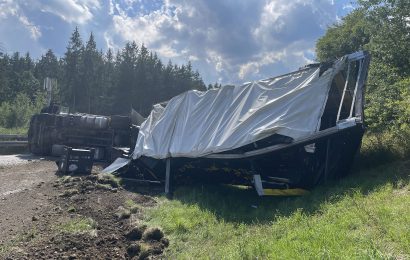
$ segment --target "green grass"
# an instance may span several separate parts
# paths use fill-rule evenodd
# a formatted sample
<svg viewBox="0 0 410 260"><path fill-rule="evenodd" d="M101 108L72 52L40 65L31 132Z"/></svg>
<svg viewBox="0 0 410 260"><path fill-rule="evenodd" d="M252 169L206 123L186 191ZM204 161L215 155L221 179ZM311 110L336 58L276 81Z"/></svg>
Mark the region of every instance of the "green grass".
<svg viewBox="0 0 410 260"><path fill-rule="evenodd" d="M65 233L75 234L79 234L90 233L94 231L96 227L96 223L93 219L89 218L82 217L78 218L71 219L63 223L60 224L55 228L59 231Z"/></svg>
<svg viewBox="0 0 410 260"><path fill-rule="evenodd" d="M117 188L121 186L121 179L111 174L99 174L97 179L100 184L107 184L114 188Z"/></svg>
<svg viewBox="0 0 410 260"><path fill-rule="evenodd" d="M15 237L8 241L2 244L0 244L0 257L4 256L6 254L10 251L21 242L27 243L32 241L37 237L38 233L39 232L35 229L31 229L26 232L24 232L15 236Z"/></svg>
<svg viewBox="0 0 410 260"><path fill-rule="evenodd" d="M366 133L362 141L360 161L360 166L363 168L371 168L375 166L398 160L403 160L410 157L410 128L404 128L402 129L395 129L390 131L386 131L379 133Z"/></svg>
<svg viewBox="0 0 410 260"><path fill-rule="evenodd" d="M129 199L127 200L126 200L124 204L125 208L129 209L130 212L134 214L138 212L140 209L140 208L133 200Z"/></svg>
<svg viewBox="0 0 410 260"><path fill-rule="evenodd" d="M72 204L67 210L67 212L72 213L76 212L77 210Z"/></svg>
<svg viewBox="0 0 410 260"><path fill-rule="evenodd" d="M5 128L0 126L0 134L20 134L24 135L27 134L28 128L24 127L18 128Z"/></svg>
<svg viewBox="0 0 410 260"><path fill-rule="evenodd" d="M253 191L219 186L181 188L176 191L173 201L161 198L158 207L146 210L146 224L161 226L170 241L170 246L166 252L166 257L173 259L323 259L410 259L410 161L387 164L370 170L357 170L348 177L338 182L316 188L308 195L301 197L257 197Z"/></svg>

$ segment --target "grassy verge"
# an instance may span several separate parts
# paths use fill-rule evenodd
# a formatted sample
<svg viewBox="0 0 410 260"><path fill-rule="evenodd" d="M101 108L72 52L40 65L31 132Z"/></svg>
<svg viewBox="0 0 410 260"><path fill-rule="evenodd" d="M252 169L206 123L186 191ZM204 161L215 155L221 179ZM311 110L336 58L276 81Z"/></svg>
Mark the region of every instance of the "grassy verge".
<svg viewBox="0 0 410 260"><path fill-rule="evenodd" d="M358 170L348 177L337 183L319 187L305 197L259 198L251 190L242 190L229 187L198 187L182 188L176 191L175 198L171 201L163 198L158 206L146 212L148 224L161 226L171 241L166 257L174 259L301 259L319 258L334 259L369 259L390 258L405 259L410 258L410 187L409 183L410 161L387 164L370 170Z"/></svg>
<svg viewBox="0 0 410 260"><path fill-rule="evenodd" d="M24 127L20 128L5 128L0 126L0 134L21 134L23 135L27 134L28 128Z"/></svg>

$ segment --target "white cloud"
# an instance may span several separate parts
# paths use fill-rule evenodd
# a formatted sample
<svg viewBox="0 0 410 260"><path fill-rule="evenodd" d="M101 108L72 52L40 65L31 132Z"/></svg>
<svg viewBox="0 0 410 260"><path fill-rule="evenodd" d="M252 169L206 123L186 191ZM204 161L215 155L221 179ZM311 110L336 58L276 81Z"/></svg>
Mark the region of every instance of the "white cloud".
<svg viewBox="0 0 410 260"><path fill-rule="evenodd" d="M33 0L29 2L21 0L0 0L0 20L4 21L13 17L31 39L44 39L49 26L56 28L48 30L54 32L65 25L65 36L76 25L80 25L80 31L87 33L93 31L99 47L117 49L124 46L125 41L135 41L139 44L145 44L148 48L157 52L165 61L169 59L178 64L185 63L190 60L203 76L206 83L220 81L224 84L269 77L298 68L314 58L314 46L316 41L324 32L327 27L336 21L337 8L343 11L343 4L350 0L335 1L331 0L239 0L231 1L209 0L108 0L104 1L92 0L55 0L51 1ZM43 15L51 21L60 20L61 24L48 24L39 19ZM34 17L29 15L35 13Z"/></svg>
<svg viewBox="0 0 410 260"><path fill-rule="evenodd" d="M237 83L243 79L273 76L275 74L295 69L312 61L312 52L316 40L324 31L327 26L333 24L336 18L335 5L332 0L273 0L255 1L239 0L230 2L214 0L165 0L162 8L144 15L134 16L128 15L126 10L117 5L117 12L113 16L113 24L110 30L112 35L119 35L123 40L141 43L154 50L162 57L184 62L190 60L200 68L200 72L213 80L221 78L224 83L233 82Z"/></svg>
<svg viewBox="0 0 410 260"><path fill-rule="evenodd" d="M93 11L98 10L101 6L99 0L81 0L83 1L75 0L55 0L45 3L39 1L35 4L39 5L41 11L51 13L58 16L65 21L69 23L84 24L90 20L94 17Z"/></svg>
<svg viewBox="0 0 410 260"><path fill-rule="evenodd" d="M0 21L3 20L3 26L6 26L8 20L8 22L9 22L15 19L25 28L27 32L29 32L30 36L33 40L37 40L41 35L42 34L39 26L36 25L30 21L21 9L17 2L9 0L5 0L0 2Z"/></svg>
<svg viewBox="0 0 410 260"><path fill-rule="evenodd" d="M281 51L283 52L270 52L262 53L253 61L248 62L239 66L239 70L238 77L241 79L243 79L250 75L258 75L261 67L273 64L278 61L286 57L286 50Z"/></svg>
<svg viewBox="0 0 410 260"><path fill-rule="evenodd" d="M162 44L158 49L157 47L156 52L162 56L162 57L170 59L173 58L177 57L181 54L179 53L169 45L167 44Z"/></svg>
<svg viewBox="0 0 410 260"><path fill-rule="evenodd" d="M30 33L32 39L37 40L40 36L41 38L41 32L39 27L30 22L26 16L22 15L21 14L18 18L21 23L25 26Z"/></svg>

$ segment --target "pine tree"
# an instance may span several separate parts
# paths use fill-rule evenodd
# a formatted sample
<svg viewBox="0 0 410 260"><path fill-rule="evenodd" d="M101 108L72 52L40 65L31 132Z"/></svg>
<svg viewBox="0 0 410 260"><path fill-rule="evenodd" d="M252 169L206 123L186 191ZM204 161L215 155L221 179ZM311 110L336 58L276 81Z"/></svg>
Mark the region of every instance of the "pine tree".
<svg viewBox="0 0 410 260"><path fill-rule="evenodd" d="M113 112L114 99L114 95L116 86L116 70L114 56L112 50L108 49L104 57L103 62L102 75L102 79L100 91L100 99L97 110L97 114L109 114Z"/></svg>
<svg viewBox="0 0 410 260"><path fill-rule="evenodd" d="M8 55L6 54L0 54L0 104L5 101L9 100L11 98L11 94L10 77L9 78L10 70L10 59Z"/></svg>
<svg viewBox="0 0 410 260"><path fill-rule="evenodd" d="M84 48L78 29L78 27L76 27L70 38L66 53L63 59L64 61L64 77L63 81L64 83L62 90L63 101L67 104L71 106L71 111L77 111L78 109L82 109L82 104L84 104L84 94L83 81L82 83L83 74L81 65L82 61L82 55Z"/></svg>
<svg viewBox="0 0 410 260"><path fill-rule="evenodd" d="M35 67L35 75L38 80L42 81L47 77L54 78L58 78L59 76L59 65L57 57L55 55L51 49L49 49L46 53L46 54L41 56L40 60L37 63Z"/></svg>
<svg viewBox="0 0 410 260"><path fill-rule="evenodd" d="M86 99L86 111L89 113L95 113L97 109L99 100L102 81L102 73L103 61L102 56L97 50L96 44L94 38L93 33L91 33L88 41L87 41L85 49L83 53L83 64L82 62L83 70L83 78L84 88Z"/></svg>
<svg viewBox="0 0 410 260"><path fill-rule="evenodd" d="M55 56L52 50L48 50L37 62L32 59L28 53L22 56L17 52L10 56L6 54L0 54L0 104L6 101L14 100L18 95L27 97L33 102L41 88L44 77L58 78L58 89L54 91L53 101L61 101L62 105L69 106L71 111L75 111L102 114L127 114L132 107L145 115L149 114L153 104L168 100L174 96L191 89L206 90L205 86L198 72L194 71L191 63L179 66L169 61L166 67L154 52L150 51L143 45L139 46L134 42L129 42L114 55L111 49L104 53L98 49L92 32L84 47L78 28L75 28L71 35L66 51L63 57L59 59Z"/></svg>
<svg viewBox="0 0 410 260"><path fill-rule="evenodd" d="M118 75L118 83L117 88L115 92L115 101L114 111L118 113L125 113L129 112L132 106L134 97L136 96L136 76L135 69L137 61L138 48L135 43L127 43L120 53L117 57Z"/></svg>

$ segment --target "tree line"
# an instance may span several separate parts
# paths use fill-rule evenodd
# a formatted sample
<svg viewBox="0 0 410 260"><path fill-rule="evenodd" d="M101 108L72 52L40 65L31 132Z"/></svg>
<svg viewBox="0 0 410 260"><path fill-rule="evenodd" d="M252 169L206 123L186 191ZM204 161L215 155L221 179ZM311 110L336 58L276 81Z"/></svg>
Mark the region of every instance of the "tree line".
<svg viewBox="0 0 410 260"><path fill-rule="evenodd" d="M53 89L53 100L61 105L68 106L71 112L81 112L97 114L127 114L133 108L145 115L149 113L153 104L165 101L185 91L194 89L201 90L207 90L198 71L194 71L190 62L179 66L170 61L164 64L155 53L147 49L143 44L139 46L134 42L129 42L114 54L111 48L105 52L98 50L92 32L84 45L77 27L73 32L69 40L66 51L61 58L56 57L55 53L50 49L36 61L28 54L22 55L17 52L11 55L0 52L0 112L7 112L17 101L28 102L33 105L30 109L40 107L44 102L43 80L47 77L58 79L57 89ZM21 122L12 122L0 119L0 126L22 126Z"/></svg>
<svg viewBox="0 0 410 260"><path fill-rule="evenodd" d="M371 53L372 59L369 72L366 97L365 114L369 132L373 137L374 145L386 149L385 154L394 148L389 144L394 144L402 150L402 154L410 155L410 1L406 0L358 0L356 8L339 22L329 28L324 36L317 41L316 51L319 61L333 59L358 50L366 50Z"/></svg>

